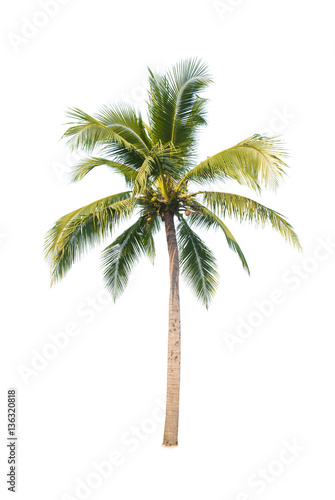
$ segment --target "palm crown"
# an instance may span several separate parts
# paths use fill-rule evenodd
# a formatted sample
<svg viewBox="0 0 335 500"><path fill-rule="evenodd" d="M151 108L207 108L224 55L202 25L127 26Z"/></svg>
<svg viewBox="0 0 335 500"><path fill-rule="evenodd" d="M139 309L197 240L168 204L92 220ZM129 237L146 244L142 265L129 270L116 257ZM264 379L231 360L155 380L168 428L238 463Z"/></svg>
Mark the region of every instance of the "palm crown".
<svg viewBox="0 0 335 500"><path fill-rule="evenodd" d="M73 148L91 153L99 151L98 156L90 156L75 166L72 181L79 181L98 165L107 165L113 171L122 175L128 190L103 198L70 213L59 219L47 234L45 252L51 263L52 282L62 279L75 261L92 245L111 235L118 224L136 214L139 218L119 236L103 251L102 262L106 284L115 299L120 295L127 284L131 270L142 254L153 260L155 255L154 235L159 229L166 213L173 213L178 219L177 237L182 273L199 298L207 307L217 287L218 275L215 257L194 230L198 228L219 229L223 232L230 248L238 254L244 268L249 272L247 261L239 245L222 219L233 217L241 221L250 221L263 226L268 223L288 241L299 248L299 241L291 226L283 216L251 199L231 193L198 190L202 184L215 181L235 180L260 194L262 187L276 188L283 178L286 165L283 160L284 154L278 140L256 135L245 140L196 164L196 142L198 129L206 123L205 109L207 100L200 95L211 82L206 64L195 59L180 62L164 75L155 75L149 69L148 124L144 122L140 114L130 105L106 106L97 114L92 116L76 108L67 113L73 121L64 135Z"/></svg>
<svg viewBox="0 0 335 500"><path fill-rule="evenodd" d="M64 134L71 146L90 155L74 168L72 179L77 182L99 165L106 165L113 171L123 176L127 190L101 199L65 215L56 222L46 236L45 253L51 264L52 283L61 279L88 248L110 236L119 225L135 215L137 220L102 251L102 263L106 285L115 299L122 293L127 284L130 272L141 256L146 254L152 261L155 256L154 235L164 224L168 249L170 277L168 362L166 414L163 445L174 446L178 443L179 397L180 379L180 328L179 268L196 295L207 307L218 286L218 274L215 256L195 231L199 228L222 230L230 249L237 253L244 269L249 272L248 265L240 247L224 221L228 217L263 225L269 224L294 246L300 248L298 237L285 217L254 200L237 194L200 189L203 184L233 180L260 194L263 187L276 189L283 177L287 166L283 160L284 156L279 140L259 135L255 135L198 163L196 152L197 135L199 128L206 124L206 99L201 95L211 82L206 65L197 59L190 59L177 64L163 75L154 74L149 70L148 114L146 123L130 104L103 107L99 113L92 116L76 108L69 111L70 126ZM174 223L177 219L177 231Z"/></svg>

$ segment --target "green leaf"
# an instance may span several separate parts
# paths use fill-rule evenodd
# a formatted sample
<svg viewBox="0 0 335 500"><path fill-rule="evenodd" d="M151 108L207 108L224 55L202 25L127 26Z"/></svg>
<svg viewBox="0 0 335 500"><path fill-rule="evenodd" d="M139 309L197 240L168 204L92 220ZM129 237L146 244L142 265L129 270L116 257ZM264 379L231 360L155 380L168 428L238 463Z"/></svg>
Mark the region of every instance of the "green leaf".
<svg viewBox="0 0 335 500"><path fill-rule="evenodd" d="M82 179L93 169L98 166L105 165L109 167L116 172L122 175L126 182L127 186L131 186L133 183L138 173L135 169L126 165L103 158L91 157L83 160L73 167L72 174L72 181L76 182Z"/></svg>
<svg viewBox="0 0 335 500"><path fill-rule="evenodd" d="M151 130L151 136L154 142L161 140L163 144L171 142L175 147L181 150L183 156L194 155L195 136L199 126L206 124L205 115L205 99L198 96L211 82L206 64L198 59L188 59L179 62L169 71L162 75L154 74L150 71L150 86L148 107L149 111L149 119Z"/></svg>
<svg viewBox="0 0 335 500"><path fill-rule="evenodd" d="M150 155L144 161L141 167L138 172L136 177L134 181L133 194L133 198L137 195L145 192L151 184L153 179L150 178L154 177L156 179L159 172L157 165L154 160Z"/></svg>
<svg viewBox="0 0 335 500"><path fill-rule="evenodd" d="M180 257L180 262L182 274L186 281L192 288L197 298L202 301L207 308L217 289L218 283L218 275L216 261L215 257L211 251L194 231L189 227L184 218L181 218L177 230L177 238Z"/></svg>
<svg viewBox="0 0 335 500"><path fill-rule="evenodd" d="M142 255L147 255L153 261L155 254L155 249L153 237L154 228L156 227L156 221L151 221L151 225L147 223L145 217L140 217L134 224L124 231L121 235L116 238L112 244L105 248L102 254L102 265L104 272L104 277L106 285L115 300L122 294L128 283L130 273L137 262Z"/></svg>
<svg viewBox="0 0 335 500"><path fill-rule="evenodd" d="M100 199L86 206L80 208L60 218L49 231L46 236L44 250L46 258L50 261L52 281L53 283L63 278L75 262L79 260L84 253L93 245L100 242L111 233L120 221L130 217L133 209L133 202L129 197L131 193L128 191Z"/></svg>
<svg viewBox="0 0 335 500"><path fill-rule="evenodd" d="M196 58L183 60L176 64L168 74L168 80L175 94L174 101L174 111L171 137L171 141L175 146L183 149L186 154L190 147L194 142L195 133L200 125L206 125L205 114L205 108L206 100L199 97L199 93L205 90L212 81L209 75L207 65L202 61Z"/></svg>
<svg viewBox="0 0 335 500"><path fill-rule="evenodd" d="M221 219L207 208L196 201L192 201L192 204L196 212L191 212L189 218L190 224L196 227L208 229L218 229L222 230L226 238L228 245L230 249L237 253L241 261L243 267L250 275L250 271L245 257L241 249L236 240L231 232Z"/></svg>
<svg viewBox="0 0 335 500"><path fill-rule="evenodd" d="M263 227L268 224L280 234L285 240L298 249L302 250L297 234L294 231L292 225L288 222L284 216L249 198L231 193L216 192L202 191L204 201L208 207L222 217L232 217L242 222L246 221Z"/></svg>
<svg viewBox="0 0 335 500"><path fill-rule="evenodd" d="M90 152L96 148L104 146L107 144L113 144L129 150L134 150L139 153L144 157L147 150L146 145L137 136L136 132L132 134L118 123L112 123L108 121L104 114L92 116L76 108L71 108L67 115L74 120L71 127L66 130L63 136L68 138L68 144L74 148L81 149Z"/></svg>
<svg viewBox="0 0 335 500"><path fill-rule="evenodd" d="M98 114L97 119L107 127L119 135L126 141L134 146L138 151L142 151L143 153L148 154L151 147L152 146L151 141L147 133L147 127L144 123L140 115L130 104L120 103L121 104L104 106Z"/></svg>
<svg viewBox="0 0 335 500"><path fill-rule="evenodd" d="M260 185L271 188L276 189L284 177L286 165L282 158L286 155L282 148L280 141L271 138L255 135L233 147L216 154L208 158L196 166L186 174L180 184L191 181L196 183L209 182L214 182L218 180L236 180L239 184L247 186L260 193Z"/></svg>

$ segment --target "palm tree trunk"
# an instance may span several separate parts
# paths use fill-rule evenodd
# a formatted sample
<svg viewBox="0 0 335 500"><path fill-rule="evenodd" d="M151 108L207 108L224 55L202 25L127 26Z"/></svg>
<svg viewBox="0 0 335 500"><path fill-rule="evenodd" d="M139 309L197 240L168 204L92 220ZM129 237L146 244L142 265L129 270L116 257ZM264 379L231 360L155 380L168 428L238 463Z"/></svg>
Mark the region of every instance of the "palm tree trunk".
<svg viewBox="0 0 335 500"><path fill-rule="evenodd" d="M179 288L179 260L177 243L174 222L172 213L166 213L164 218L167 242L169 258L170 288L169 305L169 321L168 344L167 386L166 405L166 416L164 433L163 446L178 446L178 440L179 401L180 383L180 311Z"/></svg>

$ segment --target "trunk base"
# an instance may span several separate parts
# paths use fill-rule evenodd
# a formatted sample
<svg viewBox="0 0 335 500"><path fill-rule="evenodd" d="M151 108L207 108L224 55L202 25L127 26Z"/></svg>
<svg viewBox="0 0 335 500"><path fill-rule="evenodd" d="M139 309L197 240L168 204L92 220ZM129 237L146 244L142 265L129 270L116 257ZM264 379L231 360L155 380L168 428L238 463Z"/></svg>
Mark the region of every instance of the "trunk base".
<svg viewBox="0 0 335 500"><path fill-rule="evenodd" d="M164 443L163 442L162 447L166 447L170 448L174 447L178 447L178 443L174 444Z"/></svg>

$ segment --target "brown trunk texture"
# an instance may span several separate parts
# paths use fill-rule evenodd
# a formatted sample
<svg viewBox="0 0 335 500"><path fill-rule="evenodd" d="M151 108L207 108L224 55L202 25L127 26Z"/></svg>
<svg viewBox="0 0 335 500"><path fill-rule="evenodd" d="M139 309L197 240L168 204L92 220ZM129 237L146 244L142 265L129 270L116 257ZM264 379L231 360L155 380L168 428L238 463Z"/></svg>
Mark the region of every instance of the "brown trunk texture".
<svg viewBox="0 0 335 500"><path fill-rule="evenodd" d="M174 221L174 215L171 213L167 213L164 218L167 242L169 258L170 288L169 303L169 321L168 344L167 383L166 408L166 413L163 446L178 446L178 441L179 402L180 384L180 355L181 351L180 338L180 311L179 288L179 260L178 251Z"/></svg>

